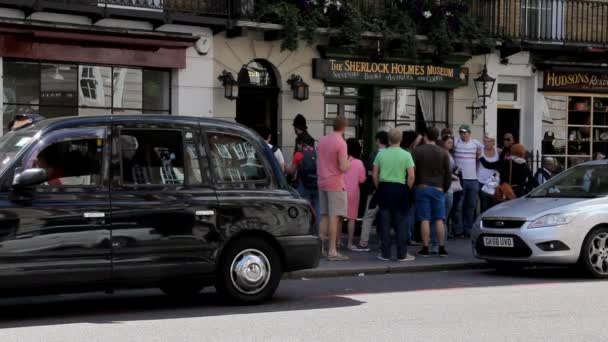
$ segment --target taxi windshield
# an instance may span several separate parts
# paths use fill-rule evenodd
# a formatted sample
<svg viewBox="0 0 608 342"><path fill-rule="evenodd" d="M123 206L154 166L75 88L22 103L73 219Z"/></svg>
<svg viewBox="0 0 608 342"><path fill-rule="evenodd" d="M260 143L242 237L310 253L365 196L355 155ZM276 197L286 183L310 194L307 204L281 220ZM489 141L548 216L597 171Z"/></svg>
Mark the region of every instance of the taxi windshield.
<svg viewBox="0 0 608 342"><path fill-rule="evenodd" d="M9 166L13 159L17 156L19 152L23 150L34 137L38 131L36 130L20 130L18 131L10 132L0 137L0 173L4 172L5 169Z"/></svg>

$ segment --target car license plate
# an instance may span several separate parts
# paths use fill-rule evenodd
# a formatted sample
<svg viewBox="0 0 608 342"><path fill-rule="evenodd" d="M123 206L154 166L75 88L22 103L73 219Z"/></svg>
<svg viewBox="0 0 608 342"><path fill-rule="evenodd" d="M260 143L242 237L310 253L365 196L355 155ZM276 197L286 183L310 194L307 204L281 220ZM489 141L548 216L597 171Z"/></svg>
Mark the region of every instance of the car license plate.
<svg viewBox="0 0 608 342"><path fill-rule="evenodd" d="M513 248L514 246L514 241L512 237L484 237L484 246L489 247L500 247Z"/></svg>

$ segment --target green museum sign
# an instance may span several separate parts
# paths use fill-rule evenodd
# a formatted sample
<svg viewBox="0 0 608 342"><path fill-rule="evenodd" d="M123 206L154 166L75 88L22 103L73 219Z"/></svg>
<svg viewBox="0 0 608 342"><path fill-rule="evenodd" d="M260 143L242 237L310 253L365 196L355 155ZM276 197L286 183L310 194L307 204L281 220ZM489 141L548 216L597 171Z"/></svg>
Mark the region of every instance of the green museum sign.
<svg viewBox="0 0 608 342"><path fill-rule="evenodd" d="M437 88L454 88L468 84L468 70L464 68L445 66L410 64L395 62L375 62L346 59L313 59L313 77L328 82L382 85Z"/></svg>

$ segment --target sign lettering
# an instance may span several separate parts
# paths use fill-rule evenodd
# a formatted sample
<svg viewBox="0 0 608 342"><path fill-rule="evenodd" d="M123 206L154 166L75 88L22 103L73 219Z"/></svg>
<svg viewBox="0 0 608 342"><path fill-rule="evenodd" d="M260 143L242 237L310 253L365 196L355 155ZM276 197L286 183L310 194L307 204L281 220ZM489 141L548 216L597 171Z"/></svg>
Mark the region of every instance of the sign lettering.
<svg viewBox="0 0 608 342"><path fill-rule="evenodd" d="M464 68L430 65L426 65L408 64L396 62L375 62L344 59L339 59L315 59L313 64L314 66L314 77L325 81L334 82L364 83L369 84L404 86L416 86L420 87L429 86L441 88L453 88L468 84L468 70Z"/></svg>
<svg viewBox="0 0 608 342"><path fill-rule="evenodd" d="M543 90L580 91L608 92L608 74L585 72L568 72L546 71L544 74Z"/></svg>

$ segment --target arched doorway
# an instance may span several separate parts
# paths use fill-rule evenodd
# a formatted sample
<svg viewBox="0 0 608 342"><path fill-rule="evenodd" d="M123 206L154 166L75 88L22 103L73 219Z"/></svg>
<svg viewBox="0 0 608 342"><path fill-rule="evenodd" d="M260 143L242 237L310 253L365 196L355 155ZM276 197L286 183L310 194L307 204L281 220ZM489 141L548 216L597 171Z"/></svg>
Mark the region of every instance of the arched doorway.
<svg viewBox="0 0 608 342"><path fill-rule="evenodd" d="M264 126L268 127L272 133L272 145L277 144L280 140L279 133L278 110L278 97L280 89L280 77L274 65L266 60L262 59L254 59L241 69L238 76L239 92L239 96L237 100L236 121L239 123L256 130Z"/></svg>

